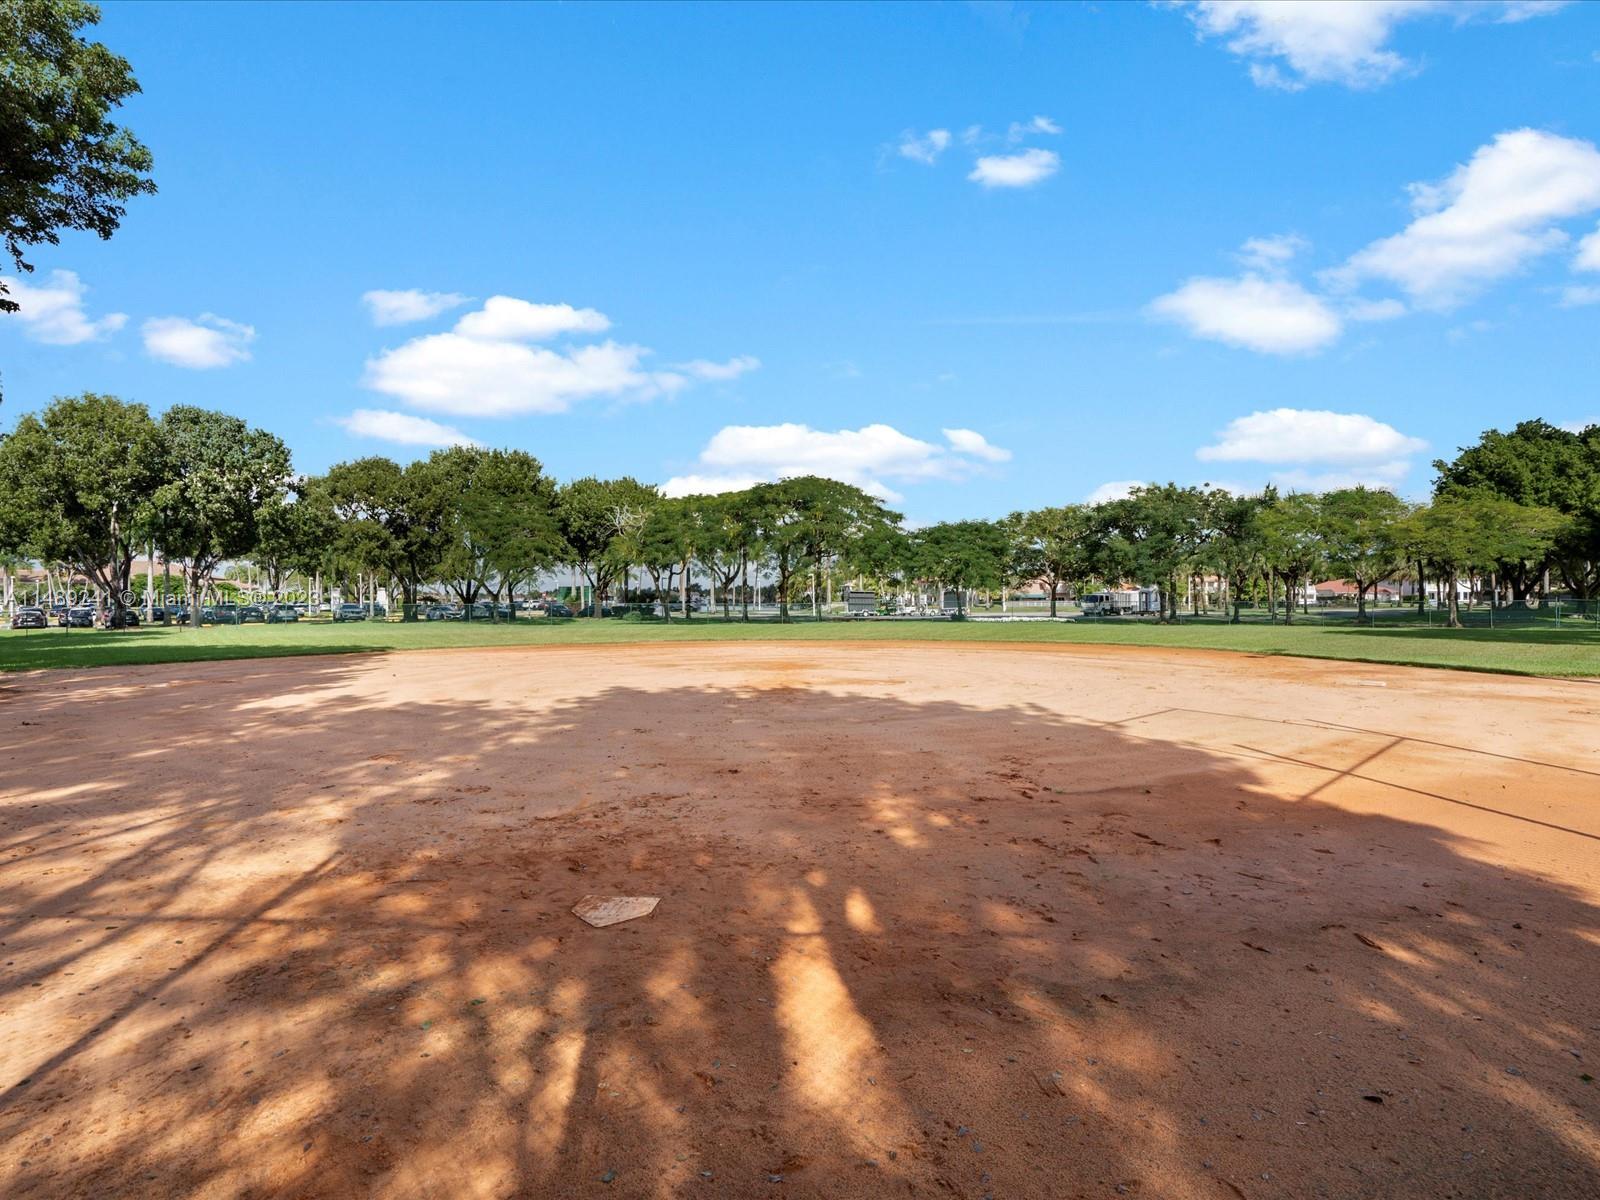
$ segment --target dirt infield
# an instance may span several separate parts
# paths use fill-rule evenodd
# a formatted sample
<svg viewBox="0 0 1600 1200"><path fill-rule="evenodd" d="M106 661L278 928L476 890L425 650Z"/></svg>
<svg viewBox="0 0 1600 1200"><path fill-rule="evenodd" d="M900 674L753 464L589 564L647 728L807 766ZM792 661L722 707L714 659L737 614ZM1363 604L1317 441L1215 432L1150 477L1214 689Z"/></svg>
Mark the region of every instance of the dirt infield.
<svg viewBox="0 0 1600 1200"><path fill-rule="evenodd" d="M450 652L224 663L14 676L0 690L0 1194L9 1197L983 1197L1592 1197L1600 1193L1600 974L1600 685L1307 661L1103 648L740 644ZM568 912L585 893L661 895L653 916L594 930Z"/></svg>

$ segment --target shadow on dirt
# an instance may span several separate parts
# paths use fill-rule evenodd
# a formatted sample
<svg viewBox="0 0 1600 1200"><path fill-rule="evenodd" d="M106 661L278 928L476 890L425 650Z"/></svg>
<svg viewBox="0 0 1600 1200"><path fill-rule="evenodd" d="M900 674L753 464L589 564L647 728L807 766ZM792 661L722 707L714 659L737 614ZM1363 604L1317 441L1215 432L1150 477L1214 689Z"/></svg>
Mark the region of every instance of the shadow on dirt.
<svg viewBox="0 0 1600 1200"><path fill-rule="evenodd" d="M1585 1081L1600 1020L1600 911L1563 887L1484 862L1438 829L1280 797L1246 760L1065 719L1025 703L997 709L850 694L814 680L763 689L614 687L548 706L472 695L430 704L389 700L369 659L235 664L226 677L92 672L0 700L0 936L6 962L0 981L0 1192L9 1197L722 1196L1592 1196L1600 1193L1597 1086ZM582 894L615 892L665 897L652 918L594 931L567 912Z"/></svg>

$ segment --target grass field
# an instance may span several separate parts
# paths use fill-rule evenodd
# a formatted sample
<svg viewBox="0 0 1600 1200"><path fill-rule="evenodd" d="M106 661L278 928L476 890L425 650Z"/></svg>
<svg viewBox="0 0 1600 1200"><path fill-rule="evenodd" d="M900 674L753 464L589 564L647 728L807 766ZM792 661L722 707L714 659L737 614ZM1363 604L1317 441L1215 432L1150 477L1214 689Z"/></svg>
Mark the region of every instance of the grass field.
<svg viewBox="0 0 1600 1200"><path fill-rule="evenodd" d="M1600 677L1600 632L1582 626L1451 630L1417 627L1377 629L1325 624L1286 626L1199 624L1164 626L1146 623L913 622L725 623L712 617L671 623L583 619L550 624L541 619L510 624L390 623L212 626L199 631L160 627L118 632L86 630L8 631L0 635L0 672L287 656L507 645L569 645L676 641L787 640L1106 644L1193 648L1550 676Z"/></svg>

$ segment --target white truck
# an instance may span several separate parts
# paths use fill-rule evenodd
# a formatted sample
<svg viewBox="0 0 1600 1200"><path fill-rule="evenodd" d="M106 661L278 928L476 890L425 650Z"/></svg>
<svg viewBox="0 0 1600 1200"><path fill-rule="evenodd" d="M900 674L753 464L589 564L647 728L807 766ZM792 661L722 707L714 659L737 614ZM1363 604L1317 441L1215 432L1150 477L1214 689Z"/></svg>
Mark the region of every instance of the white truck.
<svg viewBox="0 0 1600 1200"><path fill-rule="evenodd" d="M1133 589L1117 589L1087 594L1079 598L1079 606L1086 615L1106 616L1160 614L1162 610L1162 599L1160 589L1152 586Z"/></svg>

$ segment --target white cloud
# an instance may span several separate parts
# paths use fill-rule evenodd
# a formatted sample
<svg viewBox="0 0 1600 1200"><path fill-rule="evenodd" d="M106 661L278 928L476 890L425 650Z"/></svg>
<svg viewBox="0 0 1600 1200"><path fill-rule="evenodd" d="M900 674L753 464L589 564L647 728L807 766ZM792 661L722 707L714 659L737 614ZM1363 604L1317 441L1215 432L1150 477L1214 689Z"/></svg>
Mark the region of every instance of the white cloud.
<svg viewBox="0 0 1600 1200"><path fill-rule="evenodd" d="M1217 443L1198 449L1196 459L1208 462L1253 462L1287 465L1271 474L1274 483L1299 490L1322 490L1359 484L1390 487L1398 484L1411 468L1410 456L1427 448L1426 441L1403 434L1392 426L1363 414L1281 408L1248 414L1229 423L1219 434Z"/></svg>
<svg viewBox="0 0 1600 1200"><path fill-rule="evenodd" d="M1193 277L1173 292L1156 299L1149 307L1152 315L1181 324L1191 335L1265 353L1295 354L1315 352L1337 340L1342 330L1342 320L1325 301L1290 280L1249 274L1236 278Z"/></svg>
<svg viewBox="0 0 1600 1200"><path fill-rule="evenodd" d="M699 380L722 382L735 380L744 374L759 368L762 364L758 358L746 355L734 357L722 363L699 359L675 365L674 369Z"/></svg>
<svg viewBox="0 0 1600 1200"><path fill-rule="evenodd" d="M759 483L768 481L765 477L756 475L724 474L703 474L692 473L669 478L662 486L662 494L669 498L675 498L693 495L713 495L744 490Z"/></svg>
<svg viewBox="0 0 1600 1200"><path fill-rule="evenodd" d="M980 156L967 178L987 188L1003 187L1016 188L1032 186L1055 174L1059 168L1060 158L1056 152L1037 148L1031 148L1015 154Z"/></svg>
<svg viewBox="0 0 1600 1200"><path fill-rule="evenodd" d="M1495 17L1496 23L1513 24L1536 17L1550 14L1562 8L1567 7L1571 0L1504 0L1497 6L1499 10Z"/></svg>
<svg viewBox="0 0 1600 1200"><path fill-rule="evenodd" d="M949 146L952 139L950 132L945 129L934 129L923 135L918 135L913 131L906 131L896 149L901 156L926 165L933 165Z"/></svg>
<svg viewBox="0 0 1600 1200"><path fill-rule="evenodd" d="M1588 418L1559 423L1559 428L1572 433L1583 433L1587 428L1600 426L1600 414Z"/></svg>
<svg viewBox="0 0 1600 1200"><path fill-rule="evenodd" d="M1265 273L1276 273L1282 271L1292 259L1309 247L1309 241L1296 234L1282 234L1265 237L1251 238L1244 242L1238 256L1244 265L1255 271Z"/></svg>
<svg viewBox="0 0 1600 1200"><path fill-rule="evenodd" d="M5 277L4 282L10 297L19 307L13 318L22 323L24 335L33 341L55 345L73 345L101 339L122 328L128 319L124 313L113 313L91 320L85 312L84 298L88 290L74 271L52 270L45 282L33 282L19 277Z"/></svg>
<svg viewBox="0 0 1600 1200"><path fill-rule="evenodd" d="M1326 277L1335 286L1348 287L1363 279L1378 278L1396 283L1424 308L1445 309L1459 304L1487 284L1516 272L1531 260L1566 243L1567 235L1555 223L1600 208L1600 152L1589 142L1526 128L1502 133L1438 184L1412 184L1413 209L1418 215L1404 231L1370 244Z"/></svg>
<svg viewBox="0 0 1600 1200"><path fill-rule="evenodd" d="M455 333L465 337L489 340L544 340L563 334L606 332L612 324L605 315L591 308L577 309L567 304L538 304L507 296L498 295L489 298L481 309L463 316L455 325Z"/></svg>
<svg viewBox="0 0 1600 1200"><path fill-rule="evenodd" d="M1051 118L1037 114L1030 121L1023 123L1012 123L1008 132L1008 141L1015 144L1032 135L1058 135L1062 133L1062 127Z"/></svg>
<svg viewBox="0 0 1600 1200"><path fill-rule="evenodd" d="M373 438L405 445L432 447L456 445L479 445L476 441L455 428L413 415L384 410L357 409L347 417L338 419L337 423L356 436Z"/></svg>
<svg viewBox="0 0 1600 1200"><path fill-rule="evenodd" d="M455 293L426 292L418 289L401 290L370 290L363 294L362 300L367 306L374 324L380 326L410 323L427 319L468 302L470 297Z"/></svg>
<svg viewBox="0 0 1600 1200"><path fill-rule="evenodd" d="M970 429L948 428L941 431L953 450L959 453L969 455L990 462L997 463L1009 461L1012 456L1010 451L993 445L981 434Z"/></svg>
<svg viewBox="0 0 1600 1200"><path fill-rule="evenodd" d="M886 424L872 424L856 430L819 431L802 424L789 423L767 426L726 426L713 436L697 458L703 471L670 478L662 487L666 495L684 495L698 492L735 490L757 482L813 474L855 485L891 503L902 498L890 485L965 478L977 469L978 462L999 462L1010 455L970 430L947 431L948 447L909 436Z"/></svg>
<svg viewBox="0 0 1600 1200"><path fill-rule="evenodd" d="M1413 65L1387 45L1396 26L1405 21L1433 15L1461 22L1479 17L1510 24L1561 8L1559 0L1476 0L1470 3L1446 3L1438 0L1199 0L1188 6L1189 17L1201 37L1223 38L1229 51L1249 61L1250 76L1258 86L1296 91L1314 83L1337 83L1354 88L1374 88L1410 69Z"/></svg>
<svg viewBox="0 0 1600 1200"><path fill-rule="evenodd" d="M486 340L445 333L417 338L367 361L365 383L371 389L398 398L418 408L461 415L500 417L529 413L555 413L567 410L574 401L595 396L622 397L630 393L651 392L656 387L650 375L639 367L647 352L643 347L607 342L560 351L528 346L519 342Z"/></svg>
<svg viewBox="0 0 1600 1200"><path fill-rule="evenodd" d="M1146 480L1117 480L1101 484L1086 496L1084 502L1088 504L1100 504L1127 498L1135 488L1146 486Z"/></svg>
<svg viewBox="0 0 1600 1200"><path fill-rule="evenodd" d="M196 319L173 317L151 318L143 323L141 331L145 348L149 356L173 365L191 369L214 369L249 361L251 357L248 347L255 337L255 328L207 312Z"/></svg>
<svg viewBox="0 0 1600 1200"><path fill-rule="evenodd" d="M1589 271L1600 271L1600 227L1580 240L1573 264L1574 269Z"/></svg>
<svg viewBox="0 0 1600 1200"><path fill-rule="evenodd" d="M760 365L752 356L740 356L721 364L698 359L668 371L650 371L642 364L650 352L646 347L612 341L554 348L526 344L563 335L598 333L610 329L610 320L597 310L562 304L538 304L506 296L494 296L479 309L462 316L452 331L416 337L366 360L364 385L420 409L468 416L503 417L529 413L559 413L586 398L605 397L625 403L674 394L697 380L731 379Z"/></svg>
<svg viewBox="0 0 1600 1200"><path fill-rule="evenodd" d="M1571 285L1562 289L1560 300L1561 307L1580 307L1600 303L1600 286L1590 285Z"/></svg>

